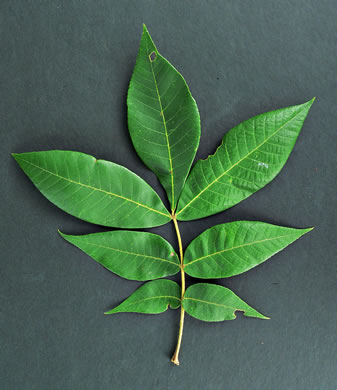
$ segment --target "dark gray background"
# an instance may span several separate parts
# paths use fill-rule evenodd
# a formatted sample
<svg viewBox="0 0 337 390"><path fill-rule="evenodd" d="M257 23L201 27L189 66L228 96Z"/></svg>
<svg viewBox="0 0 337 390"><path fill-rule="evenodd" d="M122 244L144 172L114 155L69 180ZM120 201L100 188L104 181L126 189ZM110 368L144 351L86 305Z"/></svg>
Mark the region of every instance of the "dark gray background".
<svg viewBox="0 0 337 390"><path fill-rule="evenodd" d="M336 1L179 1L48 0L12 1L1 0L0 4L1 54L0 84L1 146L1 300L0 313L1 335L1 389L137 389L336 390L336 297L335 205L336 77ZM225 132L241 121L262 112L304 102L317 96L291 157L280 175L263 190L226 212L198 221L181 224L184 246L204 230L214 224L243 219L263 221L293 227L315 226L315 230L264 264L246 274L217 282L231 288L251 305L272 318L269 322L239 316L235 321L211 324L197 321L187 315L179 369L169 361L176 342L179 313L171 310L159 316L128 314L104 316L103 311L120 302L138 287L140 283L124 280L110 273L59 237L57 229L76 234L104 231L99 227L77 220L53 206L36 190L10 156L10 152L56 149L77 150L124 165L143 177L166 199L154 175L143 166L133 149L126 124L126 93L136 56L143 22L147 25L159 49L184 75L198 104L201 113L202 135L197 158L204 158L215 150ZM152 230L165 237L176 246L173 227L169 225Z"/></svg>

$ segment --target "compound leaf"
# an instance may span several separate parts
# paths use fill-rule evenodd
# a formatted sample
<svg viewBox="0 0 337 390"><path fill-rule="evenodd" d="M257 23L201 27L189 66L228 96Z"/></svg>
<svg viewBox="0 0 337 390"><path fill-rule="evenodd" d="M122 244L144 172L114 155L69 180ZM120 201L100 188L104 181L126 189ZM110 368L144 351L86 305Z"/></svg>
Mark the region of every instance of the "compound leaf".
<svg viewBox="0 0 337 390"><path fill-rule="evenodd" d="M157 50L144 24L138 56L129 87L127 100L128 110L128 125L133 144L139 156L150 169L156 174L166 191L173 211L174 210L199 144L200 134L200 119L197 106L183 77Z"/></svg>
<svg viewBox="0 0 337 390"><path fill-rule="evenodd" d="M60 232L61 236L66 240L79 248L110 271L126 279L142 281L155 279L179 273L180 267L179 259L172 246L163 238L155 234L145 232L125 231L108 231L110 232L97 233L85 235L68 235Z"/></svg>
<svg viewBox="0 0 337 390"><path fill-rule="evenodd" d="M243 122L225 134L221 145L216 152L205 160L198 161L192 170L187 180L180 197L176 215L178 220L192 220L208 216L228 209L262 188L278 174L286 162L302 127L303 123L314 100L314 99L306 103L273 111L259 115Z"/></svg>
<svg viewBox="0 0 337 390"><path fill-rule="evenodd" d="M145 181L125 167L103 160L97 160L93 157L80 152L52 150L48 151L14 154L13 156L23 170L45 197L57 206L72 215L89 222L110 227L135 228L144 228L162 225L170 221L170 216L158 195L154 191Z"/></svg>
<svg viewBox="0 0 337 390"><path fill-rule="evenodd" d="M243 273L260 264L308 232L313 229L296 229L278 226L260 222L250 221L238 221L235 222L217 225L205 231L192 241L186 250L184 257L184 269L187 274L194 277L207 279L212 278L222 278L229 277Z"/></svg>
<svg viewBox="0 0 337 390"><path fill-rule="evenodd" d="M212 322L217 322L227 320L232 320L236 318L235 311L243 311L245 316L250 317L254 317L262 319L270 319L258 312L243 301L230 290L222 286L204 283L191 285L186 291L182 303L185 310L191 316L203 321Z"/></svg>
<svg viewBox="0 0 337 390"><path fill-rule="evenodd" d="M104 314L111 314L123 312L132 312L150 314L157 314L166 311L169 305L172 309L176 309L180 306L181 300L181 288L176 282L165 279L151 281L146 283L139 288L129 297L118 306Z"/></svg>

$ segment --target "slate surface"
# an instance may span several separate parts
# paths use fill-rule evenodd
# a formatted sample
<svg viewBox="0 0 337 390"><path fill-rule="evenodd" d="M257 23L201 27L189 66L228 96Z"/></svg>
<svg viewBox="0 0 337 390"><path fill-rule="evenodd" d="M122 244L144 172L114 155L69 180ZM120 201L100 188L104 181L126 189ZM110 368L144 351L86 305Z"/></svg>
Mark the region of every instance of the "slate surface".
<svg viewBox="0 0 337 390"><path fill-rule="evenodd" d="M335 196L336 92L336 5L334 1L192 1L68 1L4 1L0 2L1 55L0 59L1 187L0 339L0 386L2 390L43 389L137 389L332 390L336 388L336 232ZM172 310L157 316L126 314L104 317L103 312L128 296L140 283L122 280L105 270L58 236L57 229L76 234L103 231L99 227L82 222L62 212L40 195L10 156L10 152L55 149L77 150L125 165L147 180L165 198L154 175L144 167L133 150L126 125L126 91L136 57L143 21L147 25L159 49L185 76L201 112L202 136L197 158L204 158L215 150L225 132L239 122L261 112L300 103L317 96L294 151L282 173L267 187L227 212L203 220L180 224L185 246L202 231L214 224L243 219L264 221L292 227L316 226L315 230L263 265L243 275L217 282L231 288L251 305L273 319L266 321L242 318L224 323L207 324L187 316L179 369L168 361L176 342L179 313ZM172 225L154 229L176 245Z"/></svg>

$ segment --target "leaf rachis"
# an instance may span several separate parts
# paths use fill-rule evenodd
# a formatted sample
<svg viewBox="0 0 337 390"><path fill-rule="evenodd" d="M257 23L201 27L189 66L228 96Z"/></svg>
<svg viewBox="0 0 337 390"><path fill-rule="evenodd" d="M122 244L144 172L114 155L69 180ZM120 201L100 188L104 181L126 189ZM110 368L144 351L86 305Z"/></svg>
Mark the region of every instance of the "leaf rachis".
<svg viewBox="0 0 337 390"><path fill-rule="evenodd" d="M185 278L184 265L183 250L182 241L178 224L178 223L174 214L172 217L177 237L179 249L181 269L180 268L181 276L181 301L183 301L185 292ZM180 316L179 329L177 345L174 353L170 361L176 365L179 365L179 353L180 351L183 332L185 311L183 305L181 305L181 312Z"/></svg>

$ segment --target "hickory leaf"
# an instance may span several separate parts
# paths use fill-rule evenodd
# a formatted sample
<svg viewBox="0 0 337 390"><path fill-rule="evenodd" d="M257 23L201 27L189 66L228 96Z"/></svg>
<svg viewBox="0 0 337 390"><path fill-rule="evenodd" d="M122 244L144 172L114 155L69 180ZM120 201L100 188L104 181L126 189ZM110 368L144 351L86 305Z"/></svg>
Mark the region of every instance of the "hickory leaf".
<svg viewBox="0 0 337 390"><path fill-rule="evenodd" d="M80 152L54 150L49 151L13 154L13 156L20 166L44 196L58 207L72 215L89 222L105 226L127 228L143 228L163 225L170 221L170 216L159 197L145 181L125 167L103 160L97 160L93 157Z"/></svg>
<svg viewBox="0 0 337 390"><path fill-rule="evenodd" d="M199 160L193 168L186 182L180 198L176 214L178 220L190 220L202 218L225 210L233 206L265 186L278 174L286 162L302 127L303 123L314 100L313 99L306 103L265 113L244 121L225 134L221 145L216 152L205 160Z"/></svg>
<svg viewBox="0 0 337 390"><path fill-rule="evenodd" d="M203 321L214 322L236 319L235 311L243 311L245 316L250 317L254 317L262 319L269 319L269 318L256 311L243 301L229 289L218 285L203 283L199 283L191 286L186 290L182 303L183 307L189 315Z"/></svg>
<svg viewBox="0 0 337 390"><path fill-rule="evenodd" d="M297 229L282 227L260 222L250 221L238 221L214 226L204 232L191 242L184 254L184 270L189 275L198 278L224 278L229 277L243 273L260 264L287 246L312 229Z"/></svg>
<svg viewBox="0 0 337 390"><path fill-rule="evenodd" d="M62 210L85 221L109 227L134 229L156 227L172 221L178 242L179 258L171 244L159 236L152 233L121 230L83 235L69 235L59 232L63 238L80 249L111 272L127 279L140 281L151 280L140 287L123 302L105 314L125 312L155 314L164 312L169 306L174 309L180 307L180 319L177 345L171 361L178 366L185 312L202 321L221 321L235 319L235 311L243 311L245 316L267 319L225 287L203 283L193 284L186 289L185 274L202 279L225 278L245 272L265 261L310 230L287 228L260 222L241 221L218 225L206 230L191 242L184 254L179 222L203 218L230 208L265 186L280 172L291 152L314 99L306 103L262 114L241 123L225 134L222 143L213 155L204 160L199 160L189 172L199 144L200 134L200 120L197 106L183 77L158 51L144 25L136 63L128 91L127 102L129 131L134 147L142 160L157 176L164 188L171 206L171 213L167 210L157 193L141 178L126 168L82 153L61 150L13 154L16 161L43 195ZM160 278L179 273L181 278L181 287L174 281Z"/></svg>
<svg viewBox="0 0 337 390"><path fill-rule="evenodd" d="M147 282L143 285L118 306L111 310L106 312L105 314L111 314L125 312L132 312L148 314L158 314L166 311L169 305L173 309L179 308L181 301L180 297L181 293L181 288L176 282L165 279Z"/></svg>
<svg viewBox="0 0 337 390"><path fill-rule="evenodd" d="M129 87L127 100L128 110L128 124L131 137L135 148L138 154L144 162L158 177L166 191L173 211L174 210L199 144L200 134L200 120L197 106L184 79L176 69L159 53L152 40L144 24L142 38L136 63Z"/></svg>
<svg viewBox="0 0 337 390"><path fill-rule="evenodd" d="M159 236L151 233L131 231L117 231L103 232L84 235L68 235L60 232L61 236L66 240L76 246L110 271L126 279L142 281L155 279L175 274L179 272L180 268L179 258L172 247L166 240Z"/></svg>

